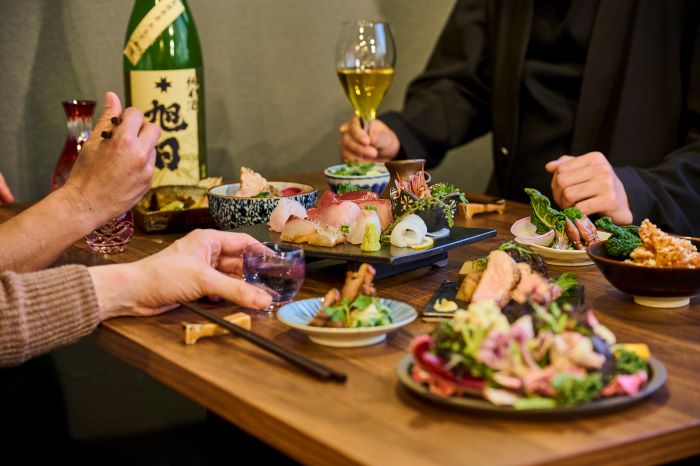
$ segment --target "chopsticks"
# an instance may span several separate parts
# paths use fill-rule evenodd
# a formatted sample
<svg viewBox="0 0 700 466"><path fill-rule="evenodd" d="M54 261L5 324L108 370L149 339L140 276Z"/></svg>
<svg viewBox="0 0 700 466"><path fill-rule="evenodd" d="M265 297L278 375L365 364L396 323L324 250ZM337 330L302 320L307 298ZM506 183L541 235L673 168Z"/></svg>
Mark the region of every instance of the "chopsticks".
<svg viewBox="0 0 700 466"><path fill-rule="evenodd" d="M347 380L347 375L343 373L336 371L288 349L268 339L250 331L235 325L211 313L197 304L189 302L179 303L196 314L226 329L234 335L239 336L289 362L310 374L322 380L328 380L342 383Z"/></svg>
<svg viewBox="0 0 700 466"><path fill-rule="evenodd" d="M113 131L106 131L106 130L101 132L101 137L104 139L110 139L113 135ZM114 126L118 125L122 122L122 118L114 116L110 120L110 121Z"/></svg>

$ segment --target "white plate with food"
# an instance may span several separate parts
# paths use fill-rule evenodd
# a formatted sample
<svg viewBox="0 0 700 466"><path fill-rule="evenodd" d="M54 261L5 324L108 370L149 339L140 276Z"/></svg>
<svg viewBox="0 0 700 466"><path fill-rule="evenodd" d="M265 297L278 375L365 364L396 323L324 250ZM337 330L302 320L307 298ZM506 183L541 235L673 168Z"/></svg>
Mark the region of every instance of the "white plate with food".
<svg viewBox="0 0 700 466"><path fill-rule="evenodd" d="M586 246L609 237L608 233L597 230L595 225L579 209L572 207L559 211L552 207L549 199L538 191L527 187L525 191L530 198L531 216L517 220L511 227L511 232L515 237L517 243L541 255L548 264L566 266L585 266L594 264L586 252Z"/></svg>
<svg viewBox="0 0 700 466"><path fill-rule="evenodd" d="M548 264L552 265L569 266L584 266L593 265L593 262L588 255L585 250L578 250L574 249L562 250L531 243L516 237L515 242L524 247L525 247L542 256ZM606 240L610 233L599 231L597 236L599 240Z"/></svg>
<svg viewBox="0 0 700 466"><path fill-rule="evenodd" d="M336 347L356 347L372 345L384 341L387 333L404 326L416 319L417 313L414 307L404 302L377 297L372 282L376 271L370 264L362 264L357 272L349 272L342 290L334 288L328 291L324 298L312 298L289 303L278 310L277 317L283 324L306 333L311 341L320 345Z"/></svg>

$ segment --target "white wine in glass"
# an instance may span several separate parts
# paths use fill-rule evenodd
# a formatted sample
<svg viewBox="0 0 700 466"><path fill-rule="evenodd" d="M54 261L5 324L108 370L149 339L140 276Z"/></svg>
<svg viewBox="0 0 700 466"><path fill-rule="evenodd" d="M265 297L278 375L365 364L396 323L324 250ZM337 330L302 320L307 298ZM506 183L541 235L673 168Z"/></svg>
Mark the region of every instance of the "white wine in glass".
<svg viewBox="0 0 700 466"><path fill-rule="evenodd" d="M372 120L376 118L376 112L382 101L393 79L396 56L394 40L388 23L361 20L343 23L336 51L336 69L342 87L362 124L365 131L369 133L369 127Z"/></svg>

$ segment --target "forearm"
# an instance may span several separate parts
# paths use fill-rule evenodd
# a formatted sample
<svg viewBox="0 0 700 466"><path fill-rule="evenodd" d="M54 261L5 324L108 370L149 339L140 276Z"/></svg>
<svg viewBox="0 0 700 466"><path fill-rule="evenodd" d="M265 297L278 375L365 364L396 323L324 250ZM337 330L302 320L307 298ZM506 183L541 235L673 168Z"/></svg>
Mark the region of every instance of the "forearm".
<svg viewBox="0 0 700 466"><path fill-rule="evenodd" d="M647 169L632 167L619 167L614 169L625 188L633 216L633 223L639 224L644 218L648 218L666 231L688 235L700 236L700 217L698 213L700 206L700 143L693 147L685 147L668 156L660 165Z"/></svg>
<svg viewBox="0 0 700 466"><path fill-rule="evenodd" d="M97 300L90 276L84 266L72 265L38 272L23 274L8 272L0 274L0 367L17 365L29 359L71 342L93 331L99 321Z"/></svg>
<svg viewBox="0 0 700 466"><path fill-rule="evenodd" d="M0 271L30 272L46 268L69 246L99 226L96 213L89 208L87 203L74 189L62 188L50 194L39 202L25 211L0 225Z"/></svg>

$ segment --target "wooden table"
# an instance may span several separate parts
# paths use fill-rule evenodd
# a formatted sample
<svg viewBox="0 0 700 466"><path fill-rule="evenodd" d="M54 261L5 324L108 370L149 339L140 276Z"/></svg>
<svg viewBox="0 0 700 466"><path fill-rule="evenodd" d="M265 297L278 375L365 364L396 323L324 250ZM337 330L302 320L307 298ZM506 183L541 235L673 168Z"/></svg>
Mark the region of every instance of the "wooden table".
<svg viewBox="0 0 700 466"><path fill-rule="evenodd" d="M303 463L323 465L364 464L422 465L483 464L631 464L658 463L700 454L700 300L695 297L687 307L663 310L635 306L631 298L609 285L594 265L574 269L586 290L586 301L596 307L599 319L616 333L620 342L648 342L653 354L665 364L670 374L665 387L643 403L615 413L561 421L527 421L451 412L411 396L398 385L395 369L414 336L431 330L434 325L418 321L390 335L385 343L365 348L335 349L313 345L304 335L285 327L272 316L254 312L254 331L348 374L347 384L322 383L242 340L228 337L203 340L193 346L185 346L180 339L180 321L198 319L183 308L154 318L122 318L104 322L93 338L101 347ZM380 280L376 285L381 296L406 301L420 310L443 280L456 278L462 261L479 257L511 237L509 227L514 220L527 215L527 206L510 202L504 215L489 214L461 221L464 226L497 228L497 237L450 251L448 267L421 269ZM133 261L165 247L180 235L137 235L125 253L106 259L116 262ZM340 270L330 273L309 275L298 298L321 296L331 286L340 286L343 278ZM62 261L95 264L105 260L90 254L85 245L79 242L64 255ZM288 178L325 186L321 174ZM16 211L0 208L0 220ZM219 311L223 314L239 310L230 305ZM566 271L552 266L554 273Z"/></svg>

